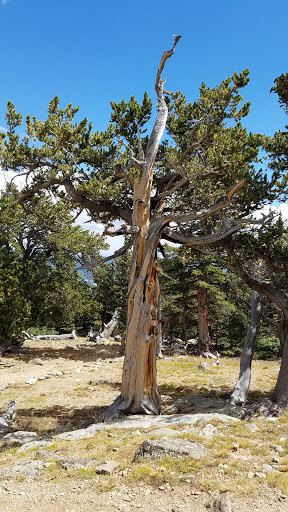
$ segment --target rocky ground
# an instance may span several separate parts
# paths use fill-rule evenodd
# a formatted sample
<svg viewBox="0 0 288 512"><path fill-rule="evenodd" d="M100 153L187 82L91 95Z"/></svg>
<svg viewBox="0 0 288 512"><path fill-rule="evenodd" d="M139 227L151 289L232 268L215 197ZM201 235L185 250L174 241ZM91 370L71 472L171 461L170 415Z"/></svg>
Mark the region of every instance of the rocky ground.
<svg viewBox="0 0 288 512"><path fill-rule="evenodd" d="M2 439L0 455L0 512L56 511L72 512L85 511L145 511L152 506L154 511L229 511L279 510L288 511L288 451L287 414L279 418L253 418L248 422L239 421L240 411L228 405L226 400L237 376L239 360L222 360L218 368L210 366L203 372L198 369L200 359L193 357L168 357L158 363L159 382L164 405L164 414L156 418L142 416L130 418L108 425L93 424L95 418L119 393L122 362L117 344L99 345L79 340L75 342L30 342L25 344L18 354L12 354L1 358L0 404L3 412L10 400L16 400L16 419L12 426L12 433ZM255 361L250 395L253 400L265 397L273 387L280 363ZM213 508L215 499L227 496L228 502Z"/></svg>

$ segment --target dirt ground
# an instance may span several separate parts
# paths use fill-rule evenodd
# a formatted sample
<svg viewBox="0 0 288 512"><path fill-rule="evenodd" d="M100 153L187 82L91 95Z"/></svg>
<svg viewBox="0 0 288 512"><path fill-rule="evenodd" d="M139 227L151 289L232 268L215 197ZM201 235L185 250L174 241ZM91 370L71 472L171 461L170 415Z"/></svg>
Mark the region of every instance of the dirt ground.
<svg viewBox="0 0 288 512"><path fill-rule="evenodd" d="M58 470L42 472L33 478L0 479L0 512L7 512L41 512L80 512L146 511L153 507L154 512L207 511L206 505L211 504L221 491L229 490L231 496L233 512L279 510L288 512L288 491L285 470L288 459L288 451L286 447L287 421L267 423L267 429L260 419L258 424L261 450L256 446L257 437L253 434L246 447L244 436L239 428L237 436L239 460L233 459L234 443L230 433L226 443L220 438L218 448L210 440L211 456L205 465L193 475L181 475L176 479L162 478L163 466L148 474L146 466L133 469L132 456L140 442L149 436L149 432L114 433L112 439L104 436L83 442L59 443L50 449L51 460L60 455L70 459L90 456L100 461L105 459L105 449L108 459L117 457L122 468L110 477L92 474L69 473ZM34 431L41 435L82 428L91 422L119 395L123 357L119 356L119 344L99 345L79 340L69 342L65 341L26 342L18 353L13 353L1 358L0 367L0 404L2 412L10 400L16 400L17 416L12 429ZM166 358L158 363L159 384L165 408L184 394L205 393L213 387L221 398L226 396L232 383L226 383L228 370L231 382L236 381L239 361L233 360L221 363L220 368L202 376L197 370L199 359L182 357ZM278 362L255 362L251 391L253 398L264 396L274 385L279 367ZM246 474L251 470L253 461L255 470L259 471L262 463L271 461L270 444L281 439L286 451L281 456L279 462L283 471L279 475L279 486L273 475L270 479L257 477L248 481ZM16 446L11 448L2 447L0 451L0 470L20 459ZM40 453L34 451L29 454L21 455L21 460L41 457ZM230 472L218 468L225 463L234 468ZM38 379L33 385L27 382L32 378Z"/></svg>

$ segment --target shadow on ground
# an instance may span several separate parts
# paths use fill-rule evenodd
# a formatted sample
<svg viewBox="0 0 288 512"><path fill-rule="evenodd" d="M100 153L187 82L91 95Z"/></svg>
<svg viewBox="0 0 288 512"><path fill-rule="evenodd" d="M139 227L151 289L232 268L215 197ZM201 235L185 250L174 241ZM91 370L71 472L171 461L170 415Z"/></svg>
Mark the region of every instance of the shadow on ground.
<svg viewBox="0 0 288 512"><path fill-rule="evenodd" d="M218 386L216 390L211 390L210 393L206 391L202 391L196 386L178 386L171 384L158 386L162 397L162 412L167 413L186 414L202 412L211 412L211 411L224 413L230 414L236 406L230 406L229 401L233 389L227 386ZM248 396L246 407L250 406L252 404L271 398L271 396L273 389L265 392L255 391L251 391Z"/></svg>
<svg viewBox="0 0 288 512"><path fill-rule="evenodd" d="M15 426L13 430L38 430L37 426L38 422L37 419L45 417L47 421L50 417L53 422L53 427L42 430L42 433L46 433L84 428L95 421L95 420L107 407L99 407L95 406L89 407L70 408L57 406L52 407L42 408L41 409L35 408L27 408L17 409L17 418Z"/></svg>
<svg viewBox="0 0 288 512"><path fill-rule="evenodd" d="M48 345L50 344L39 346L33 346L32 343L28 346L23 345L17 353L5 354L5 357L9 358L18 359L18 358L27 362L34 358L55 359L63 358L69 360L87 362L94 362L100 359L104 360L118 358L120 357L120 344L107 345L97 344L83 344L72 346L60 347Z"/></svg>

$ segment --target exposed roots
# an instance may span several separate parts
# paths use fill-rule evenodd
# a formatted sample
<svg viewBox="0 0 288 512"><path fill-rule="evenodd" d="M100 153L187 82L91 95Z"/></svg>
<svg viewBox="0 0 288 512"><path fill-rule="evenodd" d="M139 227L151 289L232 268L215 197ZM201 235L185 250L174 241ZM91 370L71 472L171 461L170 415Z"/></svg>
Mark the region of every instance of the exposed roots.
<svg viewBox="0 0 288 512"><path fill-rule="evenodd" d="M278 417L282 415L283 413L283 408L278 404L268 399L265 399L250 406L246 409L241 419L244 420L251 418L251 416L255 415L259 416L262 415L265 417Z"/></svg>
<svg viewBox="0 0 288 512"><path fill-rule="evenodd" d="M114 420L119 419L125 415L130 414L137 414L156 415L160 414L160 412L152 400L148 398L142 401L140 407L136 410L130 400L124 398L120 394L115 400L96 420L97 423L113 421Z"/></svg>

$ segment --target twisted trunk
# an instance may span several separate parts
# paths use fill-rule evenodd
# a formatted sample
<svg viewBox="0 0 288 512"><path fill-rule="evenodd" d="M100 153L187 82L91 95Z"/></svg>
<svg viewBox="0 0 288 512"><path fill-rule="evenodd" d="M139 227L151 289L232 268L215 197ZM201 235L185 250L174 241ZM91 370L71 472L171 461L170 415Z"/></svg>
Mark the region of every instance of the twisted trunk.
<svg viewBox="0 0 288 512"><path fill-rule="evenodd" d="M104 328L100 334L99 333L100 338L104 338L108 339L112 334L114 330L117 326L119 321L120 313L121 308L116 308L116 309L110 321L106 324L104 324Z"/></svg>
<svg viewBox="0 0 288 512"><path fill-rule="evenodd" d="M156 370L157 339L159 315L159 297L160 291L157 267L157 249L162 232L169 219L162 221L162 205L161 201L156 205L153 216L151 216L151 191L155 160L166 124L168 113L168 108L164 98L164 81L161 76L167 59L172 56L180 36L175 36L174 44L171 50L164 52L157 73L155 86L158 102L157 116L147 145L145 154L139 136L138 147L138 159L134 159L134 167L138 169L139 175L134 184L132 224L133 242L133 252L128 293L127 330L123 371L122 379L121 394L109 408L100 416L100 421L106 421L119 417L123 412L153 414L159 414L161 407L160 395L157 387Z"/></svg>
<svg viewBox="0 0 288 512"><path fill-rule="evenodd" d="M210 339L208 319L208 297L207 290L199 285L197 292L198 304L198 336L197 355L210 351ZM201 275L201 280L205 280L205 276Z"/></svg>
<svg viewBox="0 0 288 512"><path fill-rule="evenodd" d="M286 317L281 323L281 324L278 328L281 333L281 337L283 344L283 348L282 359L279 373L276 385L272 396L272 400L281 406L288 407L288 321Z"/></svg>
<svg viewBox="0 0 288 512"><path fill-rule="evenodd" d="M251 366L254 353L256 346L258 334L260 326L261 312L261 301L260 294L254 290L252 291L251 306L251 320L247 332L246 340L241 357L239 378L236 383L230 399L230 403L236 405L244 405L246 402L249 390L251 378Z"/></svg>

